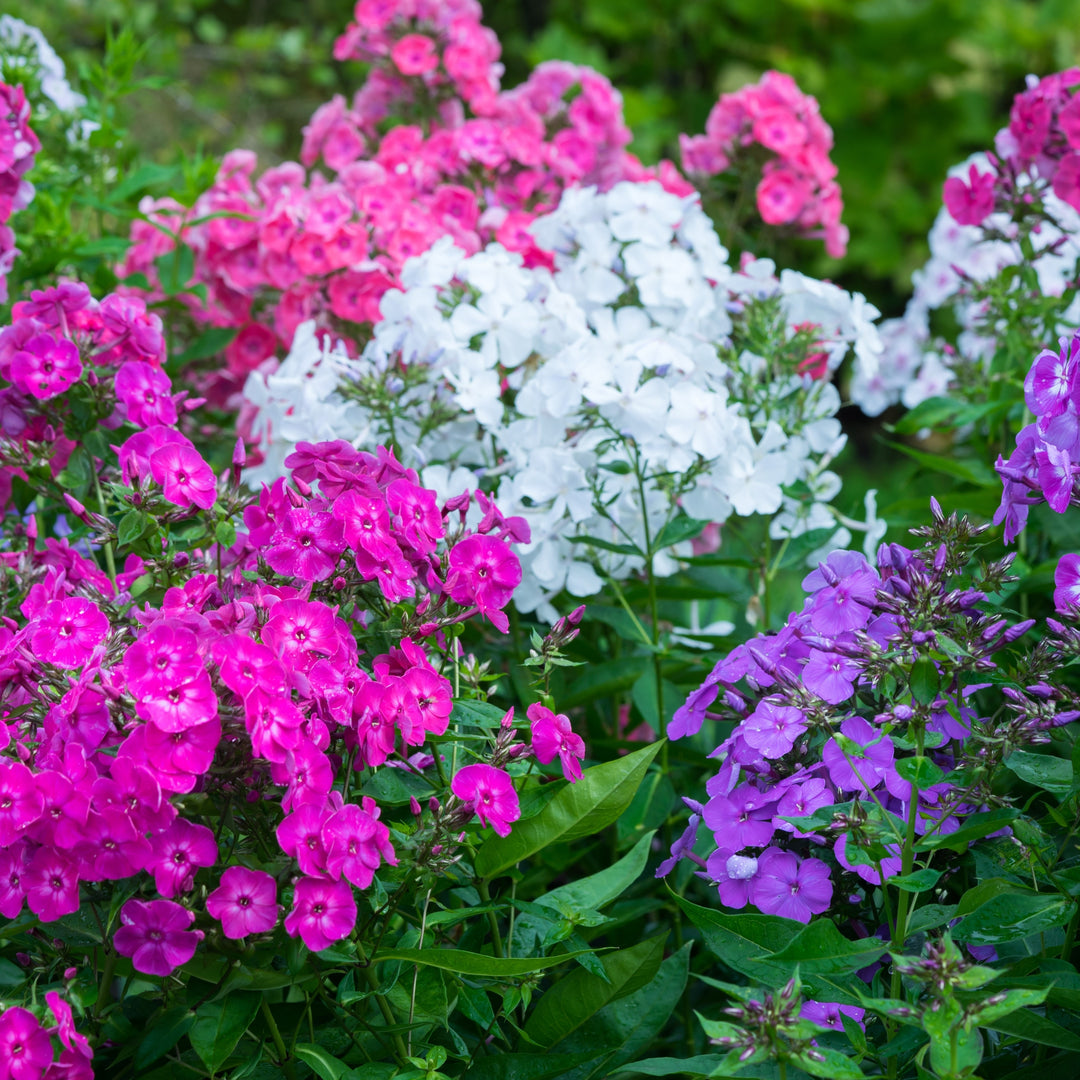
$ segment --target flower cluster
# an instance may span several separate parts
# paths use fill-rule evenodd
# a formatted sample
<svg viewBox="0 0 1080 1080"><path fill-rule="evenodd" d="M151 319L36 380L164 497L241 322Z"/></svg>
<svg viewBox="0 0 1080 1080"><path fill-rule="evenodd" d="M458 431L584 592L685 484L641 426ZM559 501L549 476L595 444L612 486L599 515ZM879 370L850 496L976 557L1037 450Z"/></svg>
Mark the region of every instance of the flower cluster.
<svg viewBox="0 0 1080 1080"><path fill-rule="evenodd" d="M35 156L41 144L29 125L30 107L22 87L0 82L0 304L8 301L6 278L12 267L19 250L15 247L15 235L8 222L12 214L28 206L34 195L33 185L24 176L32 166Z"/></svg>
<svg viewBox="0 0 1080 1080"><path fill-rule="evenodd" d="M532 611L562 590L584 597L603 584L581 543L597 538L603 571L619 579L642 567L652 539L680 512L705 522L723 522L730 514L776 514L774 536L837 525L827 505L839 490L839 480L827 467L844 443L836 416L840 398L827 377L852 349L859 365L872 365L880 348L869 303L838 288L757 260L734 272L711 224L692 196L678 197L653 182L567 192L556 211L536 220L534 242L549 255L555 271L528 267L498 244L470 256L446 240L405 266L402 289L386 293L372 341L357 361L317 343L313 329L305 330L278 372L250 376L245 393L257 410L251 429L266 458L251 476L270 481L296 439L394 440L433 486L485 483L506 510L529 521L533 542L524 550L525 580L516 600L522 610ZM655 559L655 570L669 574L677 566L669 553ZM810 492L800 500L790 490L799 482Z"/></svg>
<svg viewBox="0 0 1080 1080"><path fill-rule="evenodd" d="M4 66L19 64L20 54L25 54L41 93L60 113L73 113L87 104L85 96L74 90L68 81L65 64L50 44L40 29L8 14L1 14L0 19L0 42L4 55L0 63Z"/></svg>
<svg viewBox="0 0 1080 1080"><path fill-rule="evenodd" d="M93 1052L86 1037L75 1030L72 1006L54 990L44 994L45 1005L53 1023L43 1024L36 1013L18 1006L6 1009L0 1015L0 1066L4 1076L16 1080L36 1080L41 1077L63 1077L69 1080L93 1080L94 1073L90 1063L93 1057Z"/></svg>
<svg viewBox="0 0 1080 1080"><path fill-rule="evenodd" d="M840 188L835 179L837 171L829 156L833 143L832 130L822 118L816 98L803 93L789 75L767 70L757 84L748 85L733 93L723 94L711 110L702 135L680 137L683 167L698 184L719 174L746 169L761 177L755 188L756 206L766 225L787 227L803 235L823 238L828 255L839 258L845 254L849 230L839 222L843 207Z"/></svg>
<svg viewBox="0 0 1080 1080"><path fill-rule="evenodd" d="M984 612L979 606L1007 580L1008 557L969 580L963 572L981 528L944 516L934 503L934 524L918 531L928 541L921 551L883 544L874 568L858 552L835 552L802 582L809 599L778 633L759 636L729 653L676 713L669 730L674 738L698 732L709 715L736 717L736 728L717 750L722 766L707 785L708 803L686 800L694 813L689 828L658 873L668 873L682 856L695 860L727 908L755 907L803 922L834 909L872 926L882 917L873 889L914 870L917 858L941 862L946 838L998 799L990 782L993 767L1018 747L1046 741L1048 729L1077 718L1075 695L1052 684L1060 652L1042 656L1043 667L1003 689L1003 707L984 716L974 696L996 669L995 654L1033 626L1032 619L1012 625L997 611ZM716 841L707 858L694 852L696 832L703 822Z"/></svg>

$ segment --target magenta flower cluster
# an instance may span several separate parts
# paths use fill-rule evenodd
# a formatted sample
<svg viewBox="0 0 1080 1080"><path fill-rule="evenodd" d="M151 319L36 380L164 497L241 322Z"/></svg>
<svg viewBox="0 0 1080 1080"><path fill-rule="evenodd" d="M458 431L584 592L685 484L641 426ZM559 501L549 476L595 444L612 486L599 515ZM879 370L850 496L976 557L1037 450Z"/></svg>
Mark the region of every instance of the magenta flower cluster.
<svg viewBox="0 0 1080 1080"><path fill-rule="evenodd" d="M10 86L0 81L0 305L8 300L7 279L18 253L15 243L15 235L8 222L13 214L29 205L34 196L34 188L25 175L32 165L36 154L40 149L40 142L29 125L30 107L22 86Z"/></svg>
<svg viewBox="0 0 1080 1080"><path fill-rule="evenodd" d="M55 991L49 991L44 996L46 1006L56 1023L44 1027L32 1011L18 1006L5 1009L0 1017L0 1076L7 1080L92 1080L94 1075L91 1063L93 1052L86 1037L76 1031L71 1006Z"/></svg>
<svg viewBox="0 0 1080 1080"><path fill-rule="evenodd" d="M840 222L843 206L840 188L835 179L837 170L829 155L833 145L832 131L821 115L816 99L802 92L789 75L768 70L758 82L721 96L709 115L704 135L680 136L683 167L696 183L752 161L762 174L755 193L758 211L767 225L793 227L804 235L823 238L828 255L842 258L847 248L848 230ZM762 165L749 157L754 150L766 157Z"/></svg>

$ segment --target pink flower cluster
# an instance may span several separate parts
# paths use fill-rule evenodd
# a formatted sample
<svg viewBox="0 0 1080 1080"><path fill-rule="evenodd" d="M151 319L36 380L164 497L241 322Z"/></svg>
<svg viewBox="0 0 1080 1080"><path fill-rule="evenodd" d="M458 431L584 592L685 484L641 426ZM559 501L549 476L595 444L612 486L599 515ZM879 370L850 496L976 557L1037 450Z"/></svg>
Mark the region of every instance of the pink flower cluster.
<svg viewBox="0 0 1080 1080"><path fill-rule="evenodd" d="M11 270L18 252L15 246L15 235L8 222L12 214L28 206L34 195L34 187L25 177L41 144L29 126L30 107L22 87L13 87L0 82L0 304L8 300L6 277Z"/></svg>
<svg viewBox="0 0 1080 1080"><path fill-rule="evenodd" d="M697 182L733 169L749 168L762 170L756 189L757 208L766 225L790 227L808 236L823 238L828 255L839 258L845 254L849 230L839 222L843 207L840 188L835 179L837 170L829 155L833 142L832 130L822 118L816 98L802 93L791 76L768 70L757 83L722 96L709 114L704 135L680 137L683 168Z"/></svg>
<svg viewBox="0 0 1080 1080"><path fill-rule="evenodd" d="M45 1027L34 1013L22 1007L7 1008L0 1016L0 1077L11 1080L93 1080L92 1060L93 1052L86 1037L75 1031L72 1008L55 990L44 994L46 1006L56 1023ZM59 1057L54 1060L54 1038L60 1047Z"/></svg>
<svg viewBox="0 0 1080 1080"><path fill-rule="evenodd" d="M480 6L467 0L450 3L369 0L356 6L356 20L338 42L336 56L370 59L374 65L350 106L340 94L316 111L305 131L300 160L273 167L255 179L256 156L240 149L227 155L212 187L188 210L171 200L144 200L121 273L146 276L157 296L159 280L154 261L173 249L174 242L158 225L170 230L195 252L194 280L207 288L206 302L190 294L185 298L197 318L240 330L225 352L227 367L203 392L223 402L282 345L288 349L299 323L312 318L356 350L363 344L363 327L379 320L381 296L399 283L403 263L446 235L469 254L493 239L524 255L527 265L546 263L551 257L536 246L528 228L537 215L555 207L566 187L644 179L654 174L624 149L632 136L623 120L621 97L607 79L590 69L559 61L542 63L520 87L499 91L498 41L479 21ZM654 175L681 195L693 189L666 162ZM388 117L409 116L410 120L387 128Z"/></svg>

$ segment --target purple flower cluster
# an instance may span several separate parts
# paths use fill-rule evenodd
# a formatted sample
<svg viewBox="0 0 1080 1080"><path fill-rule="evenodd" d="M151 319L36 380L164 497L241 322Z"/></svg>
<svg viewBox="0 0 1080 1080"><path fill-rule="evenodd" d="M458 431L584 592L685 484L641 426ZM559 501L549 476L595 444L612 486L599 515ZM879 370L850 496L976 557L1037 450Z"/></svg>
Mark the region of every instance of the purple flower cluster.
<svg viewBox="0 0 1080 1080"><path fill-rule="evenodd" d="M28 206L34 196L34 188L24 175L31 168L40 143L29 125L30 107L22 87L13 87L0 82L0 303L6 303L8 296L6 279L18 254L14 233L7 223L12 214Z"/></svg>

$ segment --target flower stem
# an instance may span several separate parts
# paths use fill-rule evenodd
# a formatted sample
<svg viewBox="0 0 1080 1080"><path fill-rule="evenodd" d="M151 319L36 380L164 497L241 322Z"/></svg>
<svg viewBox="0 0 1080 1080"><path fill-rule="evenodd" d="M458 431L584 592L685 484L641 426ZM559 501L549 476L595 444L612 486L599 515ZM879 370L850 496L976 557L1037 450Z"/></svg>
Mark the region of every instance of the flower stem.
<svg viewBox="0 0 1080 1080"><path fill-rule="evenodd" d="M267 1024L279 1058L279 1064L288 1080L295 1080L295 1065L290 1059L280 1032L274 1019L265 994L260 1001L260 1011Z"/></svg>

